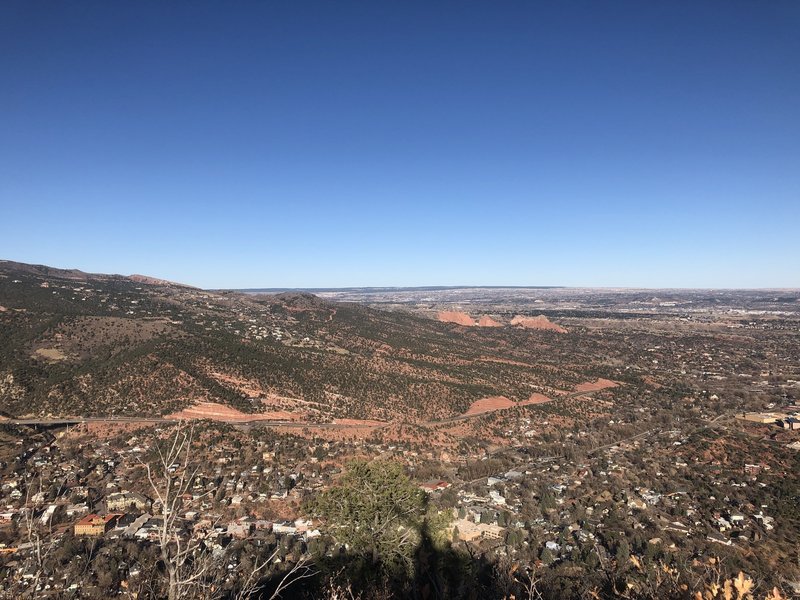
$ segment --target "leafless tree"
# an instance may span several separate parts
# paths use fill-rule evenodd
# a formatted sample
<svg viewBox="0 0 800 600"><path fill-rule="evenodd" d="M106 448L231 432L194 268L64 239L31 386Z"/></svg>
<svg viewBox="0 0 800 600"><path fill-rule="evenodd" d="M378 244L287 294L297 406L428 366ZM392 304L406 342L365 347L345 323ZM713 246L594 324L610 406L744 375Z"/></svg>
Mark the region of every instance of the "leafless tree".
<svg viewBox="0 0 800 600"><path fill-rule="evenodd" d="M22 511L21 520L30 551L29 564L33 576L30 580L28 588L21 596L26 597L36 597L42 581L46 574L46 564L50 555L56 547L56 542L52 534L52 522L49 518L46 523L36 520L36 512L32 500L31 492L34 488L33 481L26 486L25 504ZM43 489L41 479L38 479L38 494L42 493Z"/></svg>
<svg viewBox="0 0 800 600"><path fill-rule="evenodd" d="M362 595L353 592L351 584L348 581L342 584L335 581L341 576L342 572L341 570L336 576L329 578L326 586L321 597L325 600L361 600Z"/></svg>
<svg viewBox="0 0 800 600"><path fill-rule="evenodd" d="M497 583L503 588L503 597L508 599L519 598L519 600L542 600L543 596L538 588L539 580L534 565L522 565L519 563L512 563L507 557L499 560L495 567L495 574Z"/></svg>
<svg viewBox="0 0 800 600"><path fill-rule="evenodd" d="M168 600L199 599L215 600L227 596L240 600L245 600L263 588L262 580L270 566L274 564L278 553L277 549L254 565L247 573L236 573L239 577L233 592L224 590L216 568L219 564L201 538L193 536L184 537L177 520L183 500L199 472L199 467L192 464L192 445L194 441L194 426L181 423L175 426L174 432L161 444L156 444L156 456L151 463L139 462L145 469L148 482L160 507L161 525L158 531L157 543L160 551L160 557L167 574L167 596ZM302 556L284 573L270 599L277 599L292 584L302 579L314 576L316 572L309 564L309 556Z"/></svg>
<svg viewBox="0 0 800 600"><path fill-rule="evenodd" d="M540 579L537 575L534 565L527 567L515 570L513 575L514 579L522 588L524 595L524 600L542 600L543 596L538 587Z"/></svg>
<svg viewBox="0 0 800 600"><path fill-rule="evenodd" d="M270 555L261 561L242 579L234 596L233 600L247 600L263 588L261 580L270 565L273 565L278 553L277 547ZM310 560L309 555L304 555L294 562L290 568L283 574L269 600L277 600L288 587L301 580L315 576L318 572L309 564Z"/></svg>
<svg viewBox="0 0 800 600"><path fill-rule="evenodd" d="M202 549L202 539L190 536L186 541L176 523L183 500L199 468L190 464L194 427L186 428L183 423L179 423L165 445L155 444L157 456L152 463L140 461L146 472L147 478L154 495L160 505L162 522L158 532L158 543L161 559L168 576L167 587L167 596L169 600L178 600L196 595L196 588L211 568L211 560Z"/></svg>

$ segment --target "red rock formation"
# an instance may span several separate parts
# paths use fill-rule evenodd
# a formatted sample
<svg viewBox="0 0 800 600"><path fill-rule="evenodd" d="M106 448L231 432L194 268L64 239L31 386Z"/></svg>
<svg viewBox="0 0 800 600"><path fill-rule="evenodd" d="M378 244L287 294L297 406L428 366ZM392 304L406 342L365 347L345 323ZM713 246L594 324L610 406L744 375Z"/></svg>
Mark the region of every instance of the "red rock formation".
<svg viewBox="0 0 800 600"><path fill-rule="evenodd" d="M456 311L442 311L437 316L438 320L442 322L446 322L458 324L464 326L475 326L475 320L465 313Z"/></svg>
<svg viewBox="0 0 800 600"><path fill-rule="evenodd" d="M498 322L489 316L485 315L479 318L478 325L481 327L502 327L502 324Z"/></svg>
<svg viewBox="0 0 800 600"><path fill-rule="evenodd" d="M551 330L560 333L567 333L566 329L552 322L546 317L543 314L535 317L526 317L518 315L511 320L511 325L519 326L528 329Z"/></svg>

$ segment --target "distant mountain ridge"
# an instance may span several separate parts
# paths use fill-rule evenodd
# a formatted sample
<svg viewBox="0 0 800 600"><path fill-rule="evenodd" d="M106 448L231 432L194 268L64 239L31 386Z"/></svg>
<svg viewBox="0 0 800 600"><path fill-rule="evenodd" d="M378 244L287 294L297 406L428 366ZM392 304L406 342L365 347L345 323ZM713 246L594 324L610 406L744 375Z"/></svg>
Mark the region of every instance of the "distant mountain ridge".
<svg viewBox="0 0 800 600"><path fill-rule="evenodd" d="M139 274L130 275L89 273L81 270L57 268L44 265L22 263L14 261L0 259L0 272L13 272L35 274L56 279L60 279L84 281L95 280L126 279L136 282L154 285L168 285L192 288L193 286Z"/></svg>
<svg viewBox="0 0 800 600"><path fill-rule="evenodd" d="M301 291L314 293L325 292L354 292L369 293L415 291L438 291L472 289L503 290L501 289L561 289L565 286L538 286L534 285L524 286L517 285L499 286L465 285L455 285L453 286L400 286L378 287L297 287L253 288L234 288L229 290L244 293L273 293ZM215 288L216 292L228 288Z"/></svg>

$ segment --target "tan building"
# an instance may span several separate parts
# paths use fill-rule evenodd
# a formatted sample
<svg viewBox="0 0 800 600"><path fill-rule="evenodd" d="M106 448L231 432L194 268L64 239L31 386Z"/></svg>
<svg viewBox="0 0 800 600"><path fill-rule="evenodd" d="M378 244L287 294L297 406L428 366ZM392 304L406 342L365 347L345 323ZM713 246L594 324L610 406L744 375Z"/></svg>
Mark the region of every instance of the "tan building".
<svg viewBox="0 0 800 600"><path fill-rule="evenodd" d="M149 499L143 495L136 492L122 491L124 492L110 494L106 499L106 506L109 511L127 511L132 505L138 510L144 511L149 508L151 503Z"/></svg>
<svg viewBox="0 0 800 600"><path fill-rule="evenodd" d="M85 517L76 523L74 527L74 534L77 536L91 536L95 537L104 535L107 531L111 529L121 515L112 513L104 516L100 516L95 514L90 514Z"/></svg>
<svg viewBox="0 0 800 600"><path fill-rule="evenodd" d="M773 424L784 416L773 413L743 413L737 416L737 418L742 420L764 424Z"/></svg>
<svg viewBox="0 0 800 600"><path fill-rule="evenodd" d="M504 536L505 529L497 525L491 524L477 523L464 519L459 519L454 524L458 531L459 539L464 541L471 542L481 539L500 539Z"/></svg>

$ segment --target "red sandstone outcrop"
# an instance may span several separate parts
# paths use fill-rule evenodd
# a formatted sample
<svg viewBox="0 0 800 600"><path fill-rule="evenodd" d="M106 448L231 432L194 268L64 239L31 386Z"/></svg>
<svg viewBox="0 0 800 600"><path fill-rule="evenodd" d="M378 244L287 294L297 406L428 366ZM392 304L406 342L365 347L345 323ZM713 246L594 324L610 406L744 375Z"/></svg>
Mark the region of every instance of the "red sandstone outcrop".
<svg viewBox="0 0 800 600"><path fill-rule="evenodd" d="M523 328L530 329L548 330L555 331L559 333L567 333L566 329L552 322L546 317L543 314L535 317L526 317L518 315L511 320L510 325L519 326Z"/></svg>
<svg viewBox="0 0 800 600"><path fill-rule="evenodd" d="M475 320L465 313L456 311L443 311L438 314L437 317L439 321L453 323L464 326L475 326Z"/></svg>
<svg viewBox="0 0 800 600"><path fill-rule="evenodd" d="M489 316L485 315L479 318L478 325L481 327L502 327L502 324L495 320Z"/></svg>

